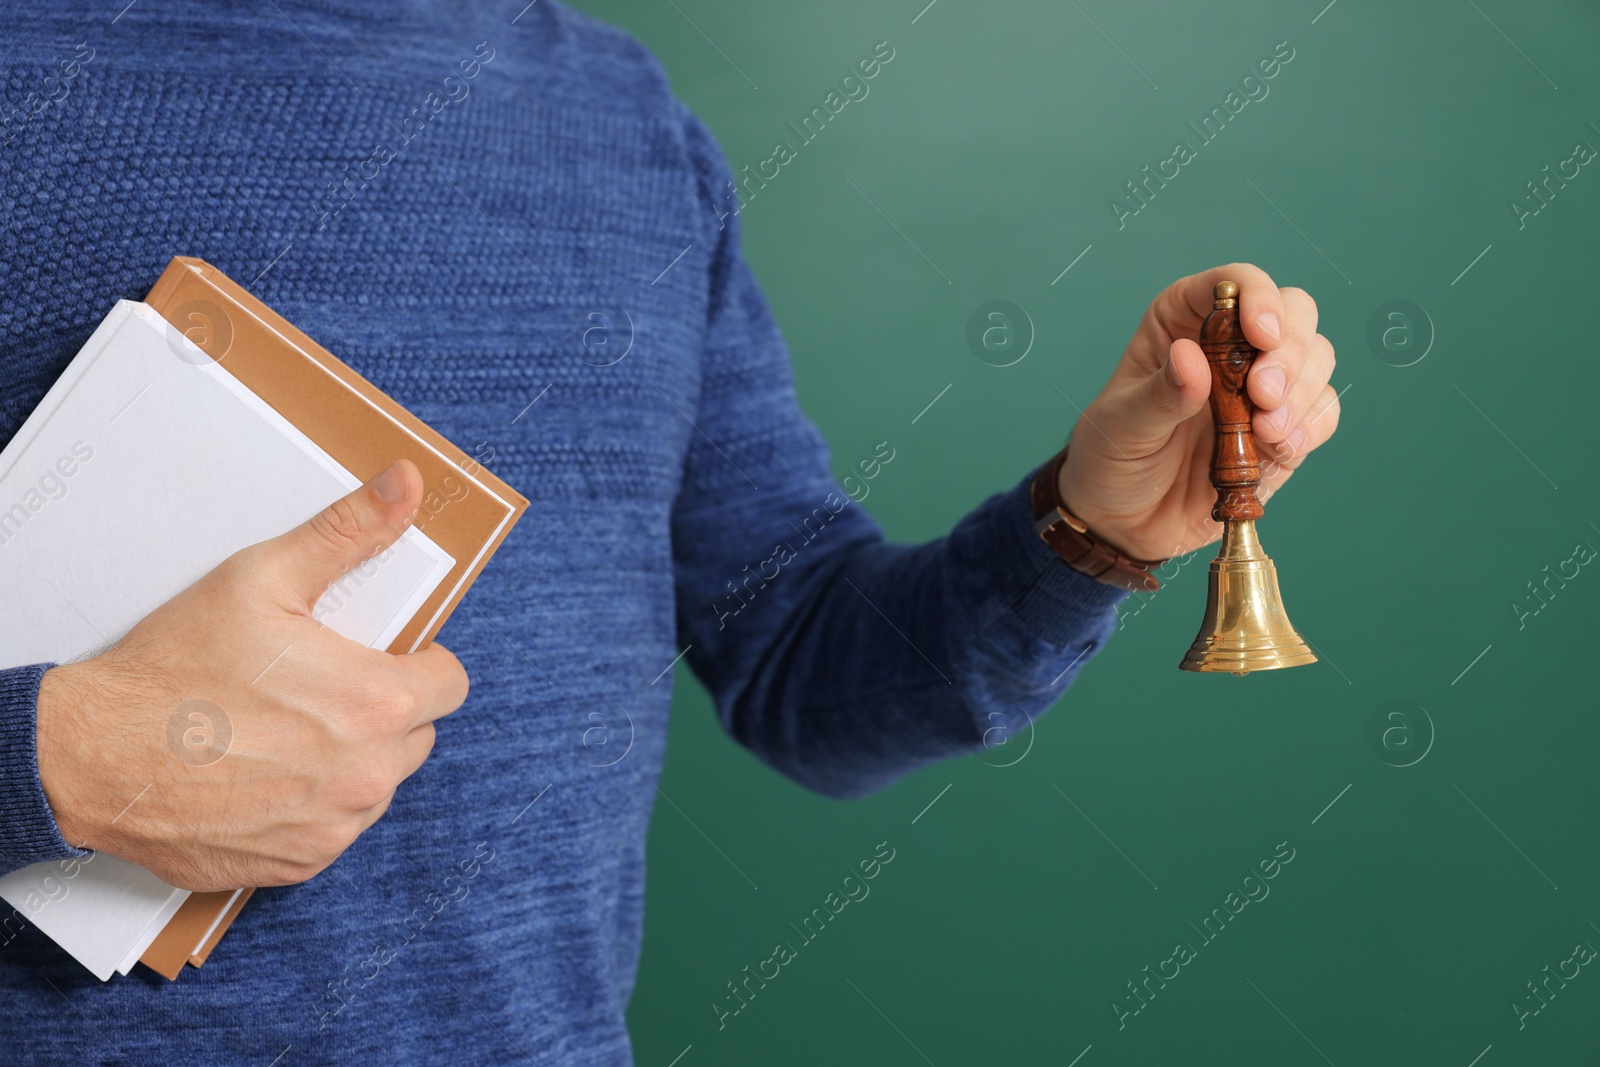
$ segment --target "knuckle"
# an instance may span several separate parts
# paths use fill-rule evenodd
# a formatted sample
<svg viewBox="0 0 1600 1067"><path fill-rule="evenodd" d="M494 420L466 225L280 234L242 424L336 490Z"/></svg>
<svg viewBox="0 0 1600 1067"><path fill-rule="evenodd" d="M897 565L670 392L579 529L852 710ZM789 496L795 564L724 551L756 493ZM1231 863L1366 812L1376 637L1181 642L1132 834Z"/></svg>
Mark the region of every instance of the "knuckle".
<svg viewBox="0 0 1600 1067"><path fill-rule="evenodd" d="M1285 475L1296 470L1300 464L1309 448L1303 446L1298 449L1293 448L1284 442L1268 444L1273 454L1272 459L1274 467L1274 473L1281 473Z"/></svg>
<svg viewBox="0 0 1600 1067"><path fill-rule="evenodd" d="M1318 308L1316 302L1306 290L1298 287L1285 287L1282 291L1285 304L1295 309L1300 316L1309 319L1311 326L1315 326L1318 320Z"/></svg>
<svg viewBox="0 0 1600 1067"><path fill-rule="evenodd" d="M1341 403L1336 393L1332 393L1320 417L1325 426L1319 426L1318 429L1329 435L1338 424L1341 412Z"/></svg>
<svg viewBox="0 0 1600 1067"><path fill-rule="evenodd" d="M1327 386L1327 378L1312 360L1308 360L1297 377L1291 390L1288 402L1292 408L1297 421L1320 405L1322 396Z"/></svg>
<svg viewBox="0 0 1600 1067"><path fill-rule="evenodd" d="M353 844L359 832L359 826L341 821L324 828L318 836L318 862L328 867Z"/></svg>
<svg viewBox="0 0 1600 1067"><path fill-rule="evenodd" d="M365 769L344 778L338 791L341 798L346 802L343 806L359 811L365 811L384 803L392 794L394 785L386 776L371 769ZM350 841L341 841L337 845L340 852L347 847Z"/></svg>
<svg viewBox="0 0 1600 1067"><path fill-rule="evenodd" d="M302 828L296 836L296 853L288 858L290 862L303 869L310 869L312 874L318 873L334 863L349 845L353 838L346 837L339 828L346 816L341 816Z"/></svg>
<svg viewBox="0 0 1600 1067"><path fill-rule="evenodd" d="M316 515L310 522L311 530L334 550L345 551L362 546L362 525L360 512L348 498L340 498Z"/></svg>
<svg viewBox="0 0 1600 1067"><path fill-rule="evenodd" d="M356 836L365 831L365 827L374 824L386 814L392 802L392 796L363 816L363 825L355 828Z"/></svg>
<svg viewBox="0 0 1600 1067"><path fill-rule="evenodd" d="M388 728L402 727L411 720L418 710L419 702L417 694L408 686L391 684L383 687L376 696L373 707L376 717Z"/></svg>
<svg viewBox="0 0 1600 1067"><path fill-rule="evenodd" d="M1289 410L1286 406L1270 413L1258 412L1252 421L1252 430L1259 443L1276 448L1278 444L1286 438L1292 424Z"/></svg>
<svg viewBox="0 0 1600 1067"><path fill-rule="evenodd" d="M1320 357L1315 342L1307 341L1299 346L1290 359L1291 372L1294 383L1305 385L1319 371Z"/></svg>
<svg viewBox="0 0 1600 1067"><path fill-rule="evenodd" d="M418 728L415 732L421 739L421 761L425 762L431 754L437 739L435 727L430 723Z"/></svg>
<svg viewBox="0 0 1600 1067"><path fill-rule="evenodd" d="M375 737L389 737L411 720L418 707L418 698L410 688L387 678L373 679L359 688L354 698L352 710L358 720L367 727L366 734Z"/></svg>
<svg viewBox="0 0 1600 1067"><path fill-rule="evenodd" d="M1252 302L1258 308L1262 299L1271 300L1275 297L1281 301L1280 289L1270 275L1260 267L1248 263L1240 265L1240 275L1238 279L1241 288L1254 298Z"/></svg>
<svg viewBox="0 0 1600 1067"><path fill-rule="evenodd" d="M1182 394L1168 384L1166 374L1162 372L1152 376L1149 380L1149 386L1145 391L1143 403L1156 411L1164 413L1176 408L1182 400Z"/></svg>
<svg viewBox="0 0 1600 1067"><path fill-rule="evenodd" d="M1336 350L1331 340L1324 335L1317 333L1313 342L1313 346L1331 372L1336 363Z"/></svg>
<svg viewBox="0 0 1600 1067"><path fill-rule="evenodd" d="M259 545L250 545L233 553L216 566L212 573L217 580L229 586L248 582L262 567L262 553Z"/></svg>
<svg viewBox="0 0 1600 1067"><path fill-rule="evenodd" d="M447 693L453 707L458 707L465 702L470 693L471 684L470 677L463 664L453 654L449 654L448 664L449 668L447 674L449 683Z"/></svg>

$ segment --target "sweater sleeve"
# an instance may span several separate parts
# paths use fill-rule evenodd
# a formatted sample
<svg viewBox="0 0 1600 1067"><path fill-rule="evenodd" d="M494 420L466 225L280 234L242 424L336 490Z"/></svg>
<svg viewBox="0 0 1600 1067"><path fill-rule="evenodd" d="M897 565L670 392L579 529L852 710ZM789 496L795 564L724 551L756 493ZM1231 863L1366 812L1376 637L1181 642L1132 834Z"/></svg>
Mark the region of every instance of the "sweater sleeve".
<svg viewBox="0 0 1600 1067"><path fill-rule="evenodd" d="M0 670L0 874L6 874L34 863L85 855L83 851L71 847L62 837L42 787L37 764L36 735L37 700L41 677L54 664L39 664Z"/></svg>
<svg viewBox="0 0 1600 1067"><path fill-rule="evenodd" d="M830 474L826 445L798 406L785 344L739 249L739 219L731 213L731 174L710 133L684 111L685 135L707 221L702 238L712 250L700 396L684 480L673 512L673 541L678 629L688 664L712 693L722 727L769 765L814 790L839 797L865 794L928 762L981 749L987 732L1020 729L1055 701L1109 636L1123 592L1066 567L1034 532L1026 476L982 503L942 539L916 546L886 543L879 527ZM888 442L874 460L894 455Z"/></svg>

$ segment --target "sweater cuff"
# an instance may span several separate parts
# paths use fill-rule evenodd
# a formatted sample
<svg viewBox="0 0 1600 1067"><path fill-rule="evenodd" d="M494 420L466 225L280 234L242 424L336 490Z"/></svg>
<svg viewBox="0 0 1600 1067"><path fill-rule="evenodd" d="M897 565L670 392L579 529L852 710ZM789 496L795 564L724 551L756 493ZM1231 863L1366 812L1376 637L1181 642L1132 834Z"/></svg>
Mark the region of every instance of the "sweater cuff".
<svg viewBox="0 0 1600 1067"><path fill-rule="evenodd" d="M0 671L0 873L6 873L34 863L87 855L85 851L71 847L63 838L42 786L37 763L37 701L41 678L54 664L44 663Z"/></svg>
<svg viewBox="0 0 1600 1067"><path fill-rule="evenodd" d="M1081 639L1089 620L1098 620L1127 597L1127 590L1099 581L1069 566L1046 544L1036 531L1029 491L1037 467L999 499L999 536L995 539L993 564L998 570L1000 591L1009 592L1008 606L1026 630L1045 641L1055 644Z"/></svg>

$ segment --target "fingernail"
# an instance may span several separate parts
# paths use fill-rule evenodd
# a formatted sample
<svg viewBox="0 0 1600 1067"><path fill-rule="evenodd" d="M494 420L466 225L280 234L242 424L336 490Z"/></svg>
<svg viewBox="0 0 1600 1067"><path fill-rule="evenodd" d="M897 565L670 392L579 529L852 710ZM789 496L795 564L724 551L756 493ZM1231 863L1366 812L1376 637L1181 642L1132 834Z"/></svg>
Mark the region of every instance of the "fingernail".
<svg viewBox="0 0 1600 1067"><path fill-rule="evenodd" d="M1278 408L1267 413L1265 417L1266 421L1271 429L1275 432L1281 432L1284 428L1287 417L1287 408Z"/></svg>
<svg viewBox="0 0 1600 1067"><path fill-rule="evenodd" d="M1305 439L1305 435L1304 430L1298 427L1287 436L1284 443L1293 455L1298 455Z"/></svg>
<svg viewBox="0 0 1600 1067"><path fill-rule="evenodd" d="M1169 355L1166 367L1166 373L1170 383L1174 386L1181 388L1182 384L1173 355L1169 351Z"/></svg>
<svg viewBox="0 0 1600 1067"><path fill-rule="evenodd" d="M1258 325L1275 340L1281 339L1281 328L1278 317L1274 312L1268 311L1257 316Z"/></svg>
<svg viewBox="0 0 1600 1067"><path fill-rule="evenodd" d="M1273 400L1281 401L1285 393L1287 384L1286 374L1282 368L1274 364L1266 366L1259 371L1256 376L1262 386Z"/></svg>
<svg viewBox="0 0 1600 1067"><path fill-rule="evenodd" d="M407 481L405 473L398 461L383 471L373 482L373 488L384 502L392 504L399 502L405 498L407 491Z"/></svg>

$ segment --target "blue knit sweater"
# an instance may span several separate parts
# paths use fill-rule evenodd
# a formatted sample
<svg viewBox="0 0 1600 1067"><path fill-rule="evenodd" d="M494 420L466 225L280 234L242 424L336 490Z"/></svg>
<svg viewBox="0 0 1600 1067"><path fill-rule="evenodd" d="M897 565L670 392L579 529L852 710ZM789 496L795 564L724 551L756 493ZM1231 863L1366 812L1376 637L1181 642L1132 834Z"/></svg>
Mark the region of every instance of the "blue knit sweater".
<svg viewBox="0 0 1600 1067"><path fill-rule="evenodd" d="M117 299L141 296L175 253L214 262L530 498L531 508L439 638L461 657L474 683L466 706L441 723L433 758L399 790L390 812L326 872L303 886L260 890L208 964L171 985L142 970L102 986L9 908L0 913L0 1058L10 1063L265 1064L292 1046L284 1064L628 1064L625 1016L640 945L646 832L667 733L669 684L651 684L679 656L712 693L723 727L775 770L832 796L861 795L926 762L979 749L984 730L1042 712L1107 637L1120 593L1065 568L1032 533L1024 473L933 544L894 546L831 474L823 441L798 408L783 340L741 256L730 172L708 132L672 97L660 67L632 40L546 0L529 6L436 0L286 0L263 4L146 0L115 16L121 0L40 0L0 8L0 355L0 441L7 440ZM69 855L39 785L33 735L40 665L0 672L0 871ZM631 716L634 747L620 762L596 743L594 711Z"/></svg>

